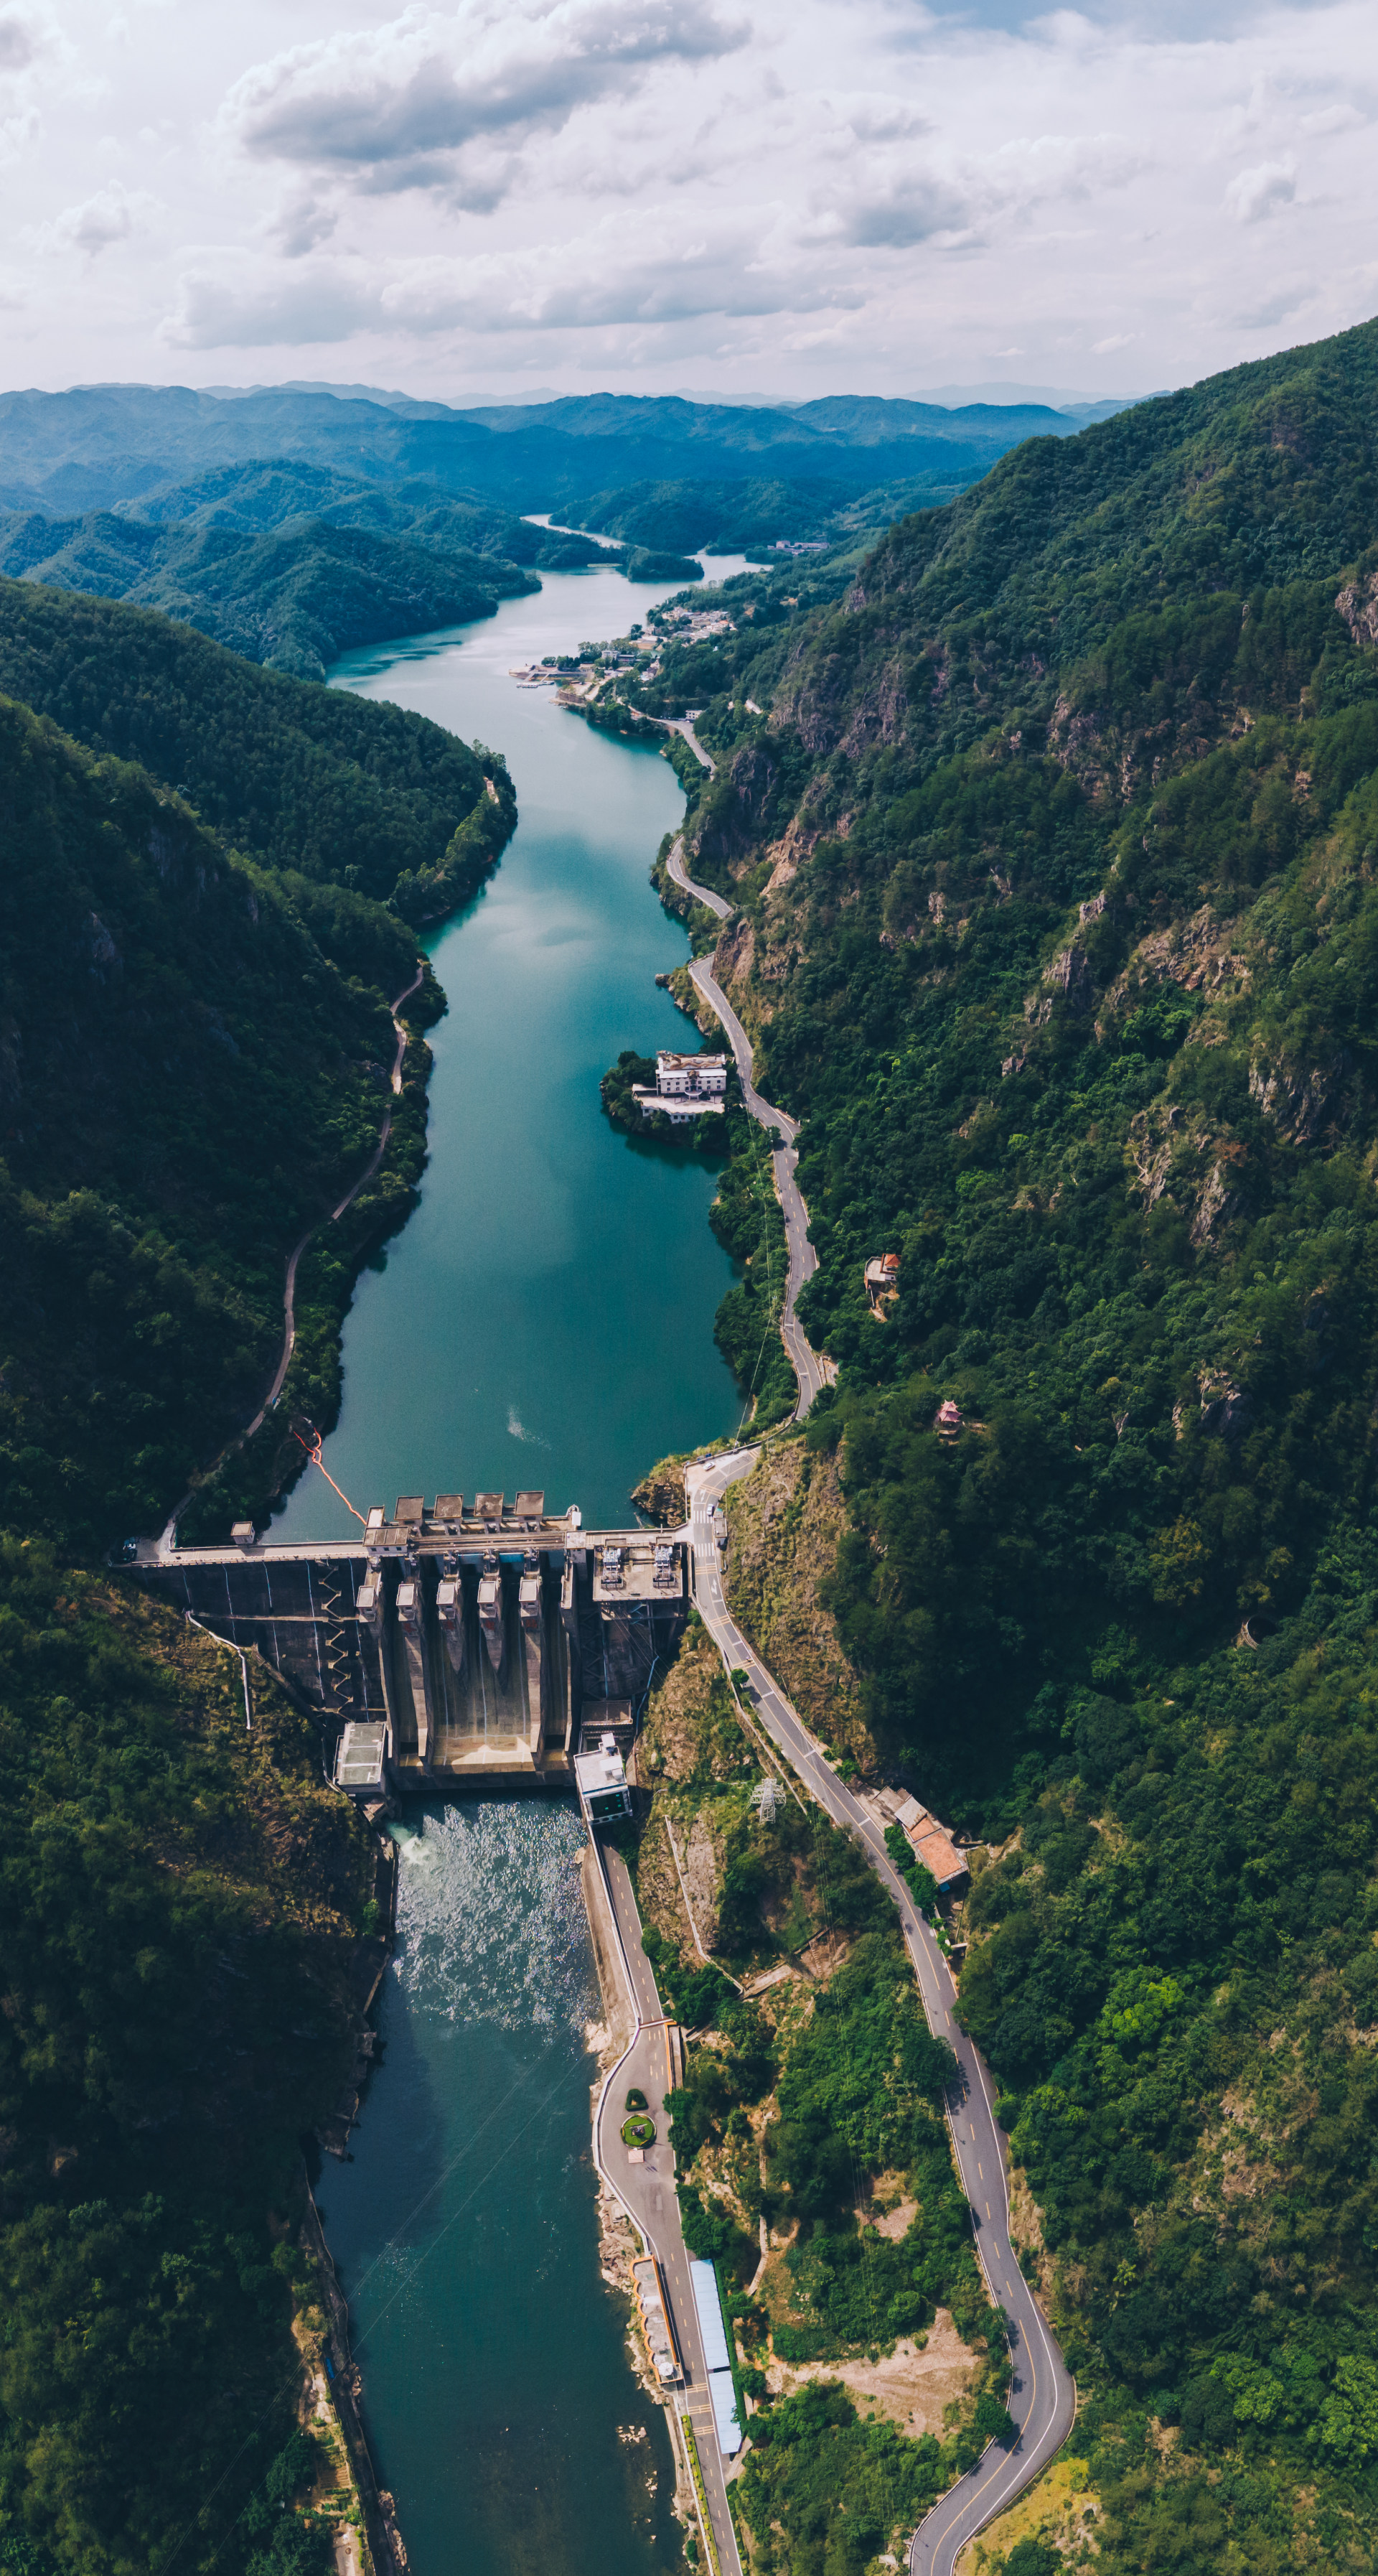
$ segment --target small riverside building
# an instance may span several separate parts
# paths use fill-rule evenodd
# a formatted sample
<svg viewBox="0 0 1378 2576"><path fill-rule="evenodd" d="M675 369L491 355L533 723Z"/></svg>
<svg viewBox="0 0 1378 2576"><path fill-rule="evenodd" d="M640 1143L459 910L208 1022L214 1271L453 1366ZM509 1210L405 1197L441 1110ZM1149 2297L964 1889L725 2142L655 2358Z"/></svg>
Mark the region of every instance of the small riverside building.
<svg viewBox="0 0 1378 2576"><path fill-rule="evenodd" d="M589 1825L632 1814L632 1800L623 1758L610 1735L597 1750L575 1754L573 1766L582 1812Z"/></svg>
<svg viewBox="0 0 1378 2576"><path fill-rule="evenodd" d="M655 1086L634 1086L633 1093L644 1115L663 1114L676 1124L706 1113L723 1114L727 1076L726 1055L690 1055L661 1050L658 1054Z"/></svg>
<svg viewBox="0 0 1378 2576"><path fill-rule="evenodd" d="M366 1723L351 1720L344 1727L337 1754L335 1777L336 1786L362 1804L384 1799L387 1795L388 1729L385 1723Z"/></svg>

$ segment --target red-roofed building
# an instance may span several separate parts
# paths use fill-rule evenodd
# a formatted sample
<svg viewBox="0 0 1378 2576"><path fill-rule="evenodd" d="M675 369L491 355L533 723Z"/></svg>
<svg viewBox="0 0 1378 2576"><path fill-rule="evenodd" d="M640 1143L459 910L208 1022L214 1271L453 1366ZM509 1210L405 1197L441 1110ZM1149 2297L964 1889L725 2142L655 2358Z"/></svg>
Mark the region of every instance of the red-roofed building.
<svg viewBox="0 0 1378 2576"><path fill-rule="evenodd" d="M968 1865L941 1824L910 1795L892 1800L894 1819L906 1836L917 1860L931 1873L941 1893L959 1893L969 1879Z"/></svg>
<svg viewBox="0 0 1378 2576"><path fill-rule="evenodd" d="M877 1320L886 1321L885 1309L897 1297L899 1290L900 1258L896 1252L874 1257L865 1265L864 1278L871 1314Z"/></svg>

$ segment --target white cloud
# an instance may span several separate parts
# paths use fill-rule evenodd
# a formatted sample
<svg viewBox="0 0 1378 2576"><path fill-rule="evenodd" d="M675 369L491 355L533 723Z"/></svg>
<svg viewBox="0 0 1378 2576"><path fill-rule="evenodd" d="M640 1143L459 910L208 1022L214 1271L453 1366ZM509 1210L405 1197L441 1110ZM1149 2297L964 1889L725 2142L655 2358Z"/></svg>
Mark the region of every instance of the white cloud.
<svg viewBox="0 0 1378 2576"><path fill-rule="evenodd" d="M973 239L972 218L976 211L971 198L962 188L938 176L917 171L854 199L848 209L820 228L824 234L834 229L846 243L862 248L910 249L921 243L939 242L949 247Z"/></svg>
<svg viewBox="0 0 1378 2576"><path fill-rule="evenodd" d="M1313 290L1307 286L1294 283L1289 287L1282 287L1238 315L1240 327L1250 332L1274 330L1276 325L1298 313L1312 300Z"/></svg>
<svg viewBox="0 0 1378 2576"><path fill-rule="evenodd" d="M44 86L65 69L72 51L52 12L40 2L27 6L27 0L10 0L0 8L0 160L15 160L40 139L43 130L39 103Z"/></svg>
<svg viewBox="0 0 1378 2576"><path fill-rule="evenodd" d="M384 27L295 48L246 74L231 91L224 108L225 126L248 154L339 174L376 191L455 184L464 190L459 158L474 146L524 145L537 135L560 131L578 109L627 96L658 69L715 60L745 42L745 29L728 25L705 0L565 0L516 8L507 0L467 0L452 16L418 6ZM487 199L492 204L496 165L489 156Z"/></svg>
<svg viewBox="0 0 1378 2576"><path fill-rule="evenodd" d="M1009 0L927 10L913 0L345 0L237 0L233 13L148 0L55 0L0 0L0 191L16 291L27 294L45 380L119 376L233 372L207 353L262 350L261 374L328 374L316 352L337 346L345 372L459 400L495 380L676 386L905 391L916 381L985 381L992 351L1017 348L1019 376L1109 392L1177 381L1361 319L1378 300L1378 169L1371 150L1378 96L1371 0L1174 0L1018 19Z"/></svg>
<svg viewBox="0 0 1378 2576"><path fill-rule="evenodd" d="M1237 222L1248 225L1262 221L1296 200L1296 160L1289 154L1278 160L1263 163L1239 173L1225 191L1225 203Z"/></svg>
<svg viewBox="0 0 1378 2576"><path fill-rule="evenodd" d="M178 349L310 347L343 343L382 318L378 281L350 272L339 263L302 265L282 275L246 274L246 263L237 263L239 274L217 274L193 269L182 280L177 308L163 325L163 338Z"/></svg>
<svg viewBox="0 0 1378 2576"><path fill-rule="evenodd" d="M1351 99L1302 115L1298 120L1299 130L1304 134L1321 138L1359 130L1373 121L1373 108L1371 103L1366 113Z"/></svg>
<svg viewBox="0 0 1378 2576"><path fill-rule="evenodd" d="M296 259L317 248L336 231L339 220L339 210L308 194L284 201L264 223L262 230L270 240L275 240L286 257Z"/></svg>
<svg viewBox="0 0 1378 2576"><path fill-rule="evenodd" d="M93 258L113 243L124 241L161 209L159 200L144 191L129 191L117 179L81 203L67 208L52 221L26 229L23 237L28 245L43 254L78 250Z"/></svg>
<svg viewBox="0 0 1378 2576"><path fill-rule="evenodd" d="M198 269L184 278L177 312L166 328L171 345L192 348L281 345L302 336L318 342L391 329L424 338L456 331L491 334L587 332L594 329L664 330L712 316L733 320L856 305L855 291L797 267L793 272L756 255L751 227L734 216L685 239L671 212L650 209L632 232L615 216L583 235L470 258L430 256L385 266L359 261L317 261L289 278L264 276L242 261L219 273Z"/></svg>
<svg viewBox="0 0 1378 2576"><path fill-rule="evenodd" d="M65 63L71 59L72 49L51 9L41 0L7 0L0 8L0 80L10 80L22 74Z"/></svg>
<svg viewBox="0 0 1378 2576"><path fill-rule="evenodd" d="M1142 173L1145 156L1122 135L1100 135L1083 138L1046 134L1018 136L983 154L968 154L956 162L940 149L866 156L863 177L824 197L811 237L824 241L834 236L858 248L908 250L920 244L966 252L1013 219L1027 221L1035 212L1123 188Z"/></svg>

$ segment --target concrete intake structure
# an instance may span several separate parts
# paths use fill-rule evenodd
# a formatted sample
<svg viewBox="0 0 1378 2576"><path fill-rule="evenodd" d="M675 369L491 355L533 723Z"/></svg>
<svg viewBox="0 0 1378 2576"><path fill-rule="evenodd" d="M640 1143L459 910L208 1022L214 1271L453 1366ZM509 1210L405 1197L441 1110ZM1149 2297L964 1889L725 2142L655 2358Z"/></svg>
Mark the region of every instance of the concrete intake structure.
<svg viewBox="0 0 1378 2576"><path fill-rule="evenodd" d="M376 1507L357 1541L259 1545L245 1529L230 1548L140 1549L134 1570L152 1591L240 1648L254 1647L324 1725L328 1766L340 1785L365 1802L477 1782L573 1789L575 1755L611 1733L625 1754L656 1662L672 1653L688 1613L685 1543L656 1531L585 1532L578 1512L547 1516L541 1493L521 1493L510 1510L502 1496L484 1493L467 1509L460 1495L401 1498L390 1517Z"/></svg>

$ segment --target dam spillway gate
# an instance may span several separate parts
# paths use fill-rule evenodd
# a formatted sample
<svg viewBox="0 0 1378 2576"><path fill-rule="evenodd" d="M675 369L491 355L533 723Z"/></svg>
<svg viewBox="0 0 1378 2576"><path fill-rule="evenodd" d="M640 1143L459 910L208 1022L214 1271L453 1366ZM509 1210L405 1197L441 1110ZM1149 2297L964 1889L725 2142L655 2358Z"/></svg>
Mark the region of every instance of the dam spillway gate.
<svg viewBox="0 0 1378 2576"><path fill-rule="evenodd" d="M375 1506L358 1541L272 1546L241 1529L230 1547L140 1551L135 1570L150 1590L237 1648L255 1649L321 1722L331 1774L358 1797L476 1784L573 1787L575 1757L610 1734L627 1751L655 1669L673 1653L688 1614L689 1552L685 1539L652 1530L585 1532L578 1511L549 1516L540 1493L522 1493L511 1507L498 1495L399 1498L391 1516ZM353 1778L336 1764L348 1728L347 1754L361 1748Z"/></svg>

